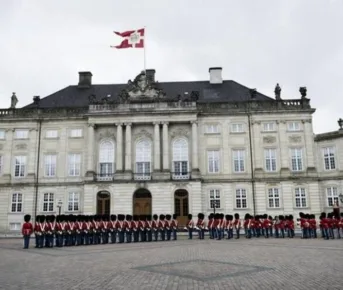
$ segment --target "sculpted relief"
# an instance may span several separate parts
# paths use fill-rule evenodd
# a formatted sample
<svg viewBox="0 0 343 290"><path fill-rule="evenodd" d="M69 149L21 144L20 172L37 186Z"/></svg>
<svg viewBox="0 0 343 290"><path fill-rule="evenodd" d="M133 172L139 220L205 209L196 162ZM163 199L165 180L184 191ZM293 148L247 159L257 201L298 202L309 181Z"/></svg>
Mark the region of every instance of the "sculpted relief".
<svg viewBox="0 0 343 290"><path fill-rule="evenodd" d="M289 142L292 143L301 143L302 141L302 140L301 136L290 136L289 138Z"/></svg>
<svg viewBox="0 0 343 290"><path fill-rule="evenodd" d="M263 143L268 144L272 144L276 142L276 138L273 136L265 136L267 137L263 137Z"/></svg>

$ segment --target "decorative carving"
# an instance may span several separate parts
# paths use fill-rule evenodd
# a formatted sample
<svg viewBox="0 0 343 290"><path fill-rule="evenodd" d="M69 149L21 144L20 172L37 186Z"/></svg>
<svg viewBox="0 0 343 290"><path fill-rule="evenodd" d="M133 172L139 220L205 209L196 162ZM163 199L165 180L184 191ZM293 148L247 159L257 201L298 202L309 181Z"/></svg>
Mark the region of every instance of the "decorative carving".
<svg viewBox="0 0 343 290"><path fill-rule="evenodd" d="M15 146L16 150L26 150L27 149L27 145L25 144L18 144Z"/></svg>
<svg viewBox="0 0 343 290"><path fill-rule="evenodd" d="M300 87L299 91L301 95L301 98L306 98L307 92L307 88L305 87Z"/></svg>
<svg viewBox="0 0 343 290"><path fill-rule="evenodd" d="M176 137L177 136L187 136L189 135L189 131L185 128L176 128L178 129L174 129L173 132L172 130L170 134L172 138Z"/></svg>
<svg viewBox="0 0 343 290"><path fill-rule="evenodd" d="M263 137L263 143L270 144L271 144L276 142L276 138L273 136L267 136Z"/></svg>
<svg viewBox="0 0 343 290"><path fill-rule="evenodd" d="M275 99L278 100L282 99L281 98L281 88L278 83L277 84L274 91L275 95Z"/></svg>
<svg viewBox="0 0 343 290"><path fill-rule="evenodd" d="M107 128L105 129L101 129L99 132L99 137L100 139L107 138L114 138L115 134L114 136L114 130L111 128Z"/></svg>
<svg viewBox="0 0 343 290"><path fill-rule="evenodd" d="M110 98L111 96L111 95L104 97L103 97L99 100L98 100L96 95L94 94L92 94L88 96L88 99L89 105L112 105L114 109L118 103L117 101Z"/></svg>
<svg viewBox="0 0 343 290"><path fill-rule="evenodd" d="M290 136L289 138L289 142L292 143L301 143L302 141L302 140L301 136L297 136L293 135L295 136Z"/></svg>
<svg viewBox="0 0 343 290"><path fill-rule="evenodd" d="M310 119L305 119L300 121L302 121L302 123L312 123L312 120Z"/></svg>
<svg viewBox="0 0 343 290"><path fill-rule="evenodd" d="M175 182L174 185L179 188L183 188L187 187L188 183Z"/></svg>
<svg viewBox="0 0 343 290"><path fill-rule="evenodd" d="M141 130L134 135L135 137L135 139L137 139L141 138L146 137L150 139L152 139L152 134L147 131L144 129Z"/></svg>
<svg viewBox="0 0 343 290"><path fill-rule="evenodd" d="M15 109L18 102L18 99L15 92L13 92L11 99L11 104L10 108L13 109Z"/></svg>

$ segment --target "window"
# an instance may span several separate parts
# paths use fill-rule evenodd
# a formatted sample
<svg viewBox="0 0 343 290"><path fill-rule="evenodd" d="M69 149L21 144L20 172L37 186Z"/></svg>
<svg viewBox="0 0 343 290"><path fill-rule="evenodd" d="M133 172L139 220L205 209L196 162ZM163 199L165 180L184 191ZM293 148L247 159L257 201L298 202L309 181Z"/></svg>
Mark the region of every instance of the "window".
<svg viewBox="0 0 343 290"><path fill-rule="evenodd" d="M79 211L80 198L80 194L79 193L71 192L68 197L68 211L70 212L75 211Z"/></svg>
<svg viewBox="0 0 343 290"><path fill-rule="evenodd" d="M81 129L71 129L70 133L70 137L75 138L82 137L83 130Z"/></svg>
<svg viewBox="0 0 343 290"><path fill-rule="evenodd" d="M188 178L188 144L187 140L180 138L181 139L176 139L173 143L173 165L174 177L180 179L184 178Z"/></svg>
<svg viewBox="0 0 343 290"><path fill-rule="evenodd" d="M247 199L246 190L244 189L236 189L236 208L242 208L240 209L247 208Z"/></svg>
<svg viewBox="0 0 343 290"><path fill-rule="evenodd" d="M233 150L233 160L234 172L238 173L239 172L244 172L245 170L245 151L243 150Z"/></svg>
<svg viewBox="0 0 343 290"><path fill-rule="evenodd" d="M333 187L328 187L330 188L326 188L327 202L328 206L333 206L337 201L338 203L338 193L337 188Z"/></svg>
<svg viewBox="0 0 343 290"><path fill-rule="evenodd" d="M56 159L57 161L56 155L45 155L44 165L45 169L45 176L48 177L52 177L56 176Z"/></svg>
<svg viewBox="0 0 343 290"><path fill-rule="evenodd" d="M3 156L0 155L0 175L4 174L3 173Z"/></svg>
<svg viewBox="0 0 343 290"><path fill-rule="evenodd" d="M302 208L307 207L306 194L305 188L296 188L295 191L295 204L297 208Z"/></svg>
<svg viewBox="0 0 343 290"><path fill-rule="evenodd" d="M302 171L303 169L302 151L302 149L296 148L292 149L291 150L291 165L292 171Z"/></svg>
<svg viewBox="0 0 343 290"><path fill-rule="evenodd" d="M100 177L106 178L107 177L111 178L114 172L114 143L110 141L105 141L100 144L99 161Z"/></svg>
<svg viewBox="0 0 343 290"><path fill-rule="evenodd" d="M5 130L2 130L1 128L0 133L0 139L5 139Z"/></svg>
<svg viewBox="0 0 343 290"><path fill-rule="evenodd" d="M17 177L24 177L26 172L26 156L16 156L15 159L15 163L14 176Z"/></svg>
<svg viewBox="0 0 343 290"><path fill-rule="evenodd" d="M291 131L300 131L300 122L289 122L288 125L288 130Z"/></svg>
<svg viewBox="0 0 343 290"><path fill-rule="evenodd" d="M140 141L136 143L136 176L135 174L136 179L150 179L151 167L151 144L150 140L145 140Z"/></svg>
<svg viewBox="0 0 343 290"><path fill-rule="evenodd" d="M207 152L208 154L208 172L211 173L218 173L219 171L219 164L220 155L218 150L212 150Z"/></svg>
<svg viewBox="0 0 343 290"><path fill-rule="evenodd" d="M279 208L280 206L280 200L279 189L277 188L269 188L268 191L268 202L269 208Z"/></svg>
<svg viewBox="0 0 343 290"><path fill-rule="evenodd" d="M71 176L80 176L81 162L81 154L69 154L68 157L68 175Z"/></svg>
<svg viewBox="0 0 343 290"><path fill-rule="evenodd" d="M46 133L46 138L57 138L58 136L58 130L47 130Z"/></svg>
<svg viewBox="0 0 343 290"><path fill-rule="evenodd" d="M28 137L28 135L29 131L27 130L15 130L15 138L18 139L27 139Z"/></svg>
<svg viewBox="0 0 343 290"><path fill-rule="evenodd" d="M231 132L234 133L240 133L244 132L244 125L242 124L232 124L231 127Z"/></svg>
<svg viewBox="0 0 343 290"><path fill-rule="evenodd" d="M276 171L276 149L266 149L264 150L265 160L265 170L269 172L273 172Z"/></svg>
<svg viewBox="0 0 343 290"><path fill-rule="evenodd" d="M266 132L275 131L275 123L271 122L267 122L269 123L263 123L263 131Z"/></svg>
<svg viewBox="0 0 343 290"><path fill-rule="evenodd" d="M54 209L54 194L52 193L44 193L43 206L43 212L52 212Z"/></svg>
<svg viewBox="0 0 343 290"><path fill-rule="evenodd" d="M212 125L207 125L206 128L206 133L211 134L215 134L219 133L219 126L214 124L210 124Z"/></svg>
<svg viewBox="0 0 343 290"><path fill-rule="evenodd" d="M334 148L332 147L326 147L328 148L324 148L323 150L324 166L325 170L332 170L336 169L335 164L335 155Z"/></svg>
<svg viewBox="0 0 343 290"><path fill-rule="evenodd" d="M15 213L20 212L22 212L22 194L20 193L15 193L13 194L12 194L11 211L11 212Z"/></svg>
<svg viewBox="0 0 343 290"><path fill-rule="evenodd" d="M9 223L10 232L11 231L20 231L21 229L21 223L17 223L13 222L14 223Z"/></svg>
<svg viewBox="0 0 343 290"><path fill-rule="evenodd" d="M221 207L220 198L220 190L216 189L212 189L211 191L210 189L210 208L212 209L216 208L214 209L219 209Z"/></svg>

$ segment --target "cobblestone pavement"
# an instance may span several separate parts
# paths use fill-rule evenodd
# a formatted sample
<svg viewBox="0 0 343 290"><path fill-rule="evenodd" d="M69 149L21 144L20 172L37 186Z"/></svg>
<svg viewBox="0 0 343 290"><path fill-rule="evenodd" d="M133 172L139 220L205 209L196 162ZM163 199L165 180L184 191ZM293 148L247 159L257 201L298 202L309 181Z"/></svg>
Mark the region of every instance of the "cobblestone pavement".
<svg viewBox="0 0 343 290"><path fill-rule="evenodd" d="M84 290L113 289L165 290L190 289L243 289L247 290L260 289L266 290L297 289L343 289L343 240L331 240L271 239L241 240L237 241L183 240L167 242L87 246L66 248L36 249L23 250L20 239L0 239L0 289L8 290L17 289L31 290L80 289Z"/></svg>

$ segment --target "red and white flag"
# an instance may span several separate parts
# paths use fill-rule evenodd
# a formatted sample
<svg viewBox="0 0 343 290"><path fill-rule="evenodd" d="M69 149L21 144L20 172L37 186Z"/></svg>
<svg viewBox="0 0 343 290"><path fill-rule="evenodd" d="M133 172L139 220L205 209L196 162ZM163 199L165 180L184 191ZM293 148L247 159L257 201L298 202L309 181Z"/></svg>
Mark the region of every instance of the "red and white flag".
<svg viewBox="0 0 343 290"><path fill-rule="evenodd" d="M145 30L143 27L142 29L126 31L124 32L118 32L114 31L114 33L124 38L120 45L115 46L111 46L111 48L115 48L119 49L126 48L144 48L144 38Z"/></svg>

